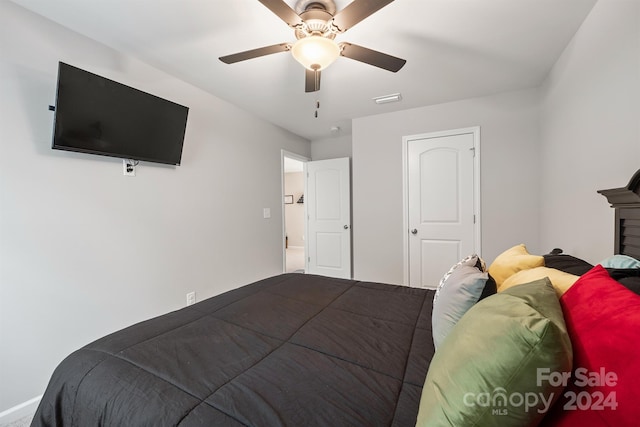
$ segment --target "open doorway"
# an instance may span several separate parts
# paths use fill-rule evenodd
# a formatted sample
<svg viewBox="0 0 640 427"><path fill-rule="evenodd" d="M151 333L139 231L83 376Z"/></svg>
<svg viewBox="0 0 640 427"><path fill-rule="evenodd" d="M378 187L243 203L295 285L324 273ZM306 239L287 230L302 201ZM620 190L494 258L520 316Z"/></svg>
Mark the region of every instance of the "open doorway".
<svg viewBox="0 0 640 427"><path fill-rule="evenodd" d="M304 177L304 164L310 159L282 150L282 157L283 218L283 244L284 262L283 271L287 273L304 273L306 269L306 227L304 197L305 182Z"/></svg>

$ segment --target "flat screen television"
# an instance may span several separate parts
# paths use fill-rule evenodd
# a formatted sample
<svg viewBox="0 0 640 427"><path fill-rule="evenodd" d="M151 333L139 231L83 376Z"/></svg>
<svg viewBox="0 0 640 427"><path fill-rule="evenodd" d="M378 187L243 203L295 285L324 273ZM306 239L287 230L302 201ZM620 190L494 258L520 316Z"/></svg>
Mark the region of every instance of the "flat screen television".
<svg viewBox="0 0 640 427"><path fill-rule="evenodd" d="M55 121L52 148L56 149L175 165L180 165L189 108L61 62L59 66L55 111Z"/></svg>

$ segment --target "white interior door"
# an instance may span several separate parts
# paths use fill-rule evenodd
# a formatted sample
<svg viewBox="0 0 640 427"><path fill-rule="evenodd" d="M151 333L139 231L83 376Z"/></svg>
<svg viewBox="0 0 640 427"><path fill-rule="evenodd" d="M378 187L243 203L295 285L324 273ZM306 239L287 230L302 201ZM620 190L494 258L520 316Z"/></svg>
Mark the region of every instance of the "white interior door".
<svg viewBox="0 0 640 427"><path fill-rule="evenodd" d="M479 228L476 211L476 187L474 177L477 132L429 135L407 141L407 170L408 224L409 286L435 288L447 270L465 256L477 251L479 243L476 238Z"/></svg>
<svg viewBox="0 0 640 427"><path fill-rule="evenodd" d="M307 224L307 273L342 278L351 278L351 223L350 200L350 170L348 158L306 162L306 168L307 174L305 198L308 219Z"/></svg>

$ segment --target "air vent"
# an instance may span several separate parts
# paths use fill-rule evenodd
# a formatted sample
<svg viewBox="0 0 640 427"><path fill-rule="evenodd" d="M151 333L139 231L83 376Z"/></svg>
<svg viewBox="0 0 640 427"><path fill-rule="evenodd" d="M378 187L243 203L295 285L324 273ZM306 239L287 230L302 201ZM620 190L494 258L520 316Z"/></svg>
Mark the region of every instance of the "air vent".
<svg viewBox="0 0 640 427"><path fill-rule="evenodd" d="M374 102L377 104L383 104L395 102L398 102L402 100L402 97L400 93L395 93L397 94L393 94L381 96L373 98Z"/></svg>

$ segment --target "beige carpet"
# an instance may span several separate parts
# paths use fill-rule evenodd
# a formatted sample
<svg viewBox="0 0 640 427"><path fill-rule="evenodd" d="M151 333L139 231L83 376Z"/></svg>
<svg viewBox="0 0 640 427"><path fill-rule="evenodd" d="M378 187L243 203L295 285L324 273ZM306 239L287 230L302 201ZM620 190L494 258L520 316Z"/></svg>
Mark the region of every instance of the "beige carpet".
<svg viewBox="0 0 640 427"><path fill-rule="evenodd" d="M31 423L33 416L34 415L30 415L25 417L7 424L0 424L0 427L29 427Z"/></svg>
<svg viewBox="0 0 640 427"><path fill-rule="evenodd" d="M286 273L300 272L304 272L305 266L305 256L304 247L290 247L286 249Z"/></svg>

